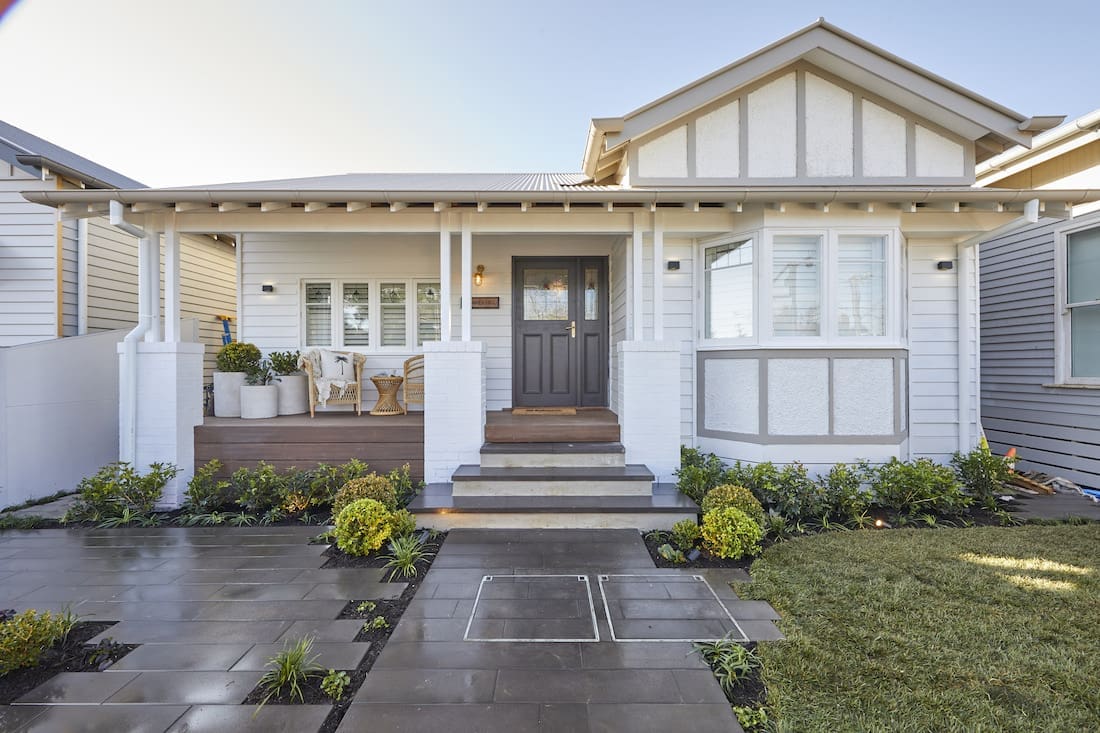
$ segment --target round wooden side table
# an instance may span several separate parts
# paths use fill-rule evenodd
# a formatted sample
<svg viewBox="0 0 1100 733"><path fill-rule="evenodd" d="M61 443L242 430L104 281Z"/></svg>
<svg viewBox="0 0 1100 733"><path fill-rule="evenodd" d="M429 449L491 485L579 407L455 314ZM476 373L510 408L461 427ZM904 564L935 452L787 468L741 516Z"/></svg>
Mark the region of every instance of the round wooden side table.
<svg viewBox="0 0 1100 733"><path fill-rule="evenodd" d="M398 391L404 380L402 376L371 376L371 380L380 394L374 407L370 410L369 415L386 416L399 415L405 413L398 404L397 395Z"/></svg>

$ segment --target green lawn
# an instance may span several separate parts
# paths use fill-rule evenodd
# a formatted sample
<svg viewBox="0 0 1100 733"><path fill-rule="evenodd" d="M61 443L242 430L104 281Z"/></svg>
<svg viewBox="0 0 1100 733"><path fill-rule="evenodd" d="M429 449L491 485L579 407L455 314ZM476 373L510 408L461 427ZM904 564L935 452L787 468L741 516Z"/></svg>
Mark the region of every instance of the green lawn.
<svg viewBox="0 0 1100 733"><path fill-rule="evenodd" d="M1079 526L832 532L773 545L752 567L753 583L737 588L742 597L769 600L784 618L779 624L788 641L760 645L768 704L780 731L1100 731L1100 524Z"/></svg>

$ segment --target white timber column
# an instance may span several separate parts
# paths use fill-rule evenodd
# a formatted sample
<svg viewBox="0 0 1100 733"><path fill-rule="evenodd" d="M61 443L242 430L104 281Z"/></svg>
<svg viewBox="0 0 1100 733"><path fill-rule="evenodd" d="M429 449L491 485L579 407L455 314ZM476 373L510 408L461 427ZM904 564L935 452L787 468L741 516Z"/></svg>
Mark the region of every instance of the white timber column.
<svg viewBox="0 0 1100 733"><path fill-rule="evenodd" d="M175 212L171 211L166 217L164 237L165 258L164 277L164 341L171 343L177 343L181 342L180 323L181 314L180 297L180 235L176 229Z"/></svg>
<svg viewBox="0 0 1100 733"><path fill-rule="evenodd" d="M975 446L970 431L970 410L972 395L972 374L971 370L972 354L970 335L971 331L971 318L972 256L976 247L969 247L964 243L957 245L957 285L958 303L957 307L958 359L958 450L965 454Z"/></svg>
<svg viewBox="0 0 1100 733"><path fill-rule="evenodd" d="M633 233L631 243L631 297L633 316L633 340L641 342L644 338L644 322L643 263L643 234L641 214L635 213L633 217Z"/></svg>
<svg viewBox="0 0 1100 733"><path fill-rule="evenodd" d="M473 275L472 256L472 236L469 215L463 212L461 224L461 341L470 343L472 336L472 279Z"/></svg>
<svg viewBox="0 0 1100 733"><path fill-rule="evenodd" d="M162 338L162 328L160 310L161 286L160 257L160 231L150 231L151 245L148 250L149 255L146 262L145 278L148 284L146 290L146 312L152 315L151 326L145 335L145 342L160 342Z"/></svg>
<svg viewBox="0 0 1100 733"><path fill-rule="evenodd" d="M656 211L653 216L653 341L663 341L664 335L664 310L665 306L663 298L664 239L664 226L662 212Z"/></svg>
<svg viewBox="0 0 1100 733"><path fill-rule="evenodd" d="M440 214L440 303L441 325L441 341L446 342L451 341L452 319L451 280L451 232L446 211Z"/></svg>

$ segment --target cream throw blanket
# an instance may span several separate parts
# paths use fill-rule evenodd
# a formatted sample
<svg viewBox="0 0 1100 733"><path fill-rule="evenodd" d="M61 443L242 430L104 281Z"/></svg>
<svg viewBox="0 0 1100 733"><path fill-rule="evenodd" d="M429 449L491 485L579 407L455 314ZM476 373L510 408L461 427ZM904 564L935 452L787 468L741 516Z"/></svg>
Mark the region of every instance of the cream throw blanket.
<svg viewBox="0 0 1100 733"><path fill-rule="evenodd" d="M355 382L354 375L355 371L353 356L327 351L323 355L321 350L310 350L300 356L298 364L299 368L305 368L307 361L314 376L314 382L317 392L317 401L322 407L326 406L327 400L330 396L332 386L336 386L341 394L348 385Z"/></svg>

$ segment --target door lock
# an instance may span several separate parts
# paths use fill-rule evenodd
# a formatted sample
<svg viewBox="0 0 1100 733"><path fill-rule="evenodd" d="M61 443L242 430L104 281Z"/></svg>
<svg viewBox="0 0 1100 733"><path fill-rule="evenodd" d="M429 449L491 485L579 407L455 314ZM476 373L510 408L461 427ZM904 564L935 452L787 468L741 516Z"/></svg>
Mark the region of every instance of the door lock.
<svg viewBox="0 0 1100 733"><path fill-rule="evenodd" d="M572 338L576 339L576 320L570 322L570 325L565 327L564 330L569 331Z"/></svg>

